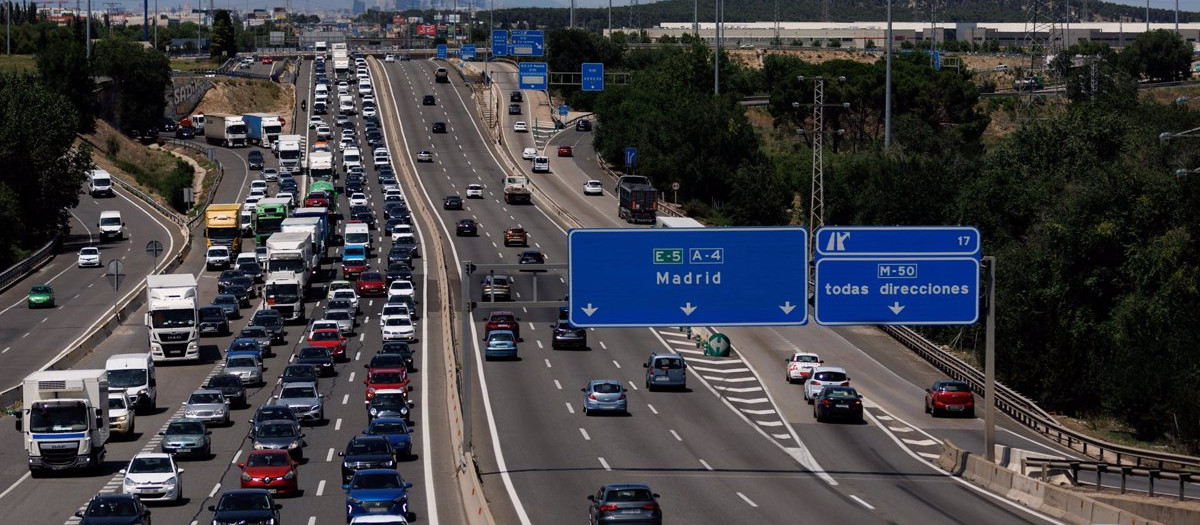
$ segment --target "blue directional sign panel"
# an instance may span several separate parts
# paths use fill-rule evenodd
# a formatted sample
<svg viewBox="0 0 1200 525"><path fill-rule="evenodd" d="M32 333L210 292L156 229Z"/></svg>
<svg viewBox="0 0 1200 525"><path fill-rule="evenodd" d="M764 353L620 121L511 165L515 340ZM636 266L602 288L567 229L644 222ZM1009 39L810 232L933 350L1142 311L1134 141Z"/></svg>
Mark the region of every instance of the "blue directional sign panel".
<svg viewBox="0 0 1200 525"><path fill-rule="evenodd" d="M540 30L511 30L509 33L509 51L514 56L544 56L545 41L544 36L544 31Z"/></svg>
<svg viewBox="0 0 1200 525"><path fill-rule="evenodd" d="M561 105L559 106L558 107L558 115L562 117L563 117L567 116L570 110L569 106L565 105Z"/></svg>
<svg viewBox="0 0 1200 525"><path fill-rule="evenodd" d="M519 89L524 90L546 90L548 85L548 65L544 62L520 62L518 68Z"/></svg>
<svg viewBox="0 0 1200 525"><path fill-rule="evenodd" d="M581 68L581 74L582 91L602 91L604 88L604 63L582 63Z"/></svg>
<svg viewBox="0 0 1200 525"><path fill-rule="evenodd" d="M472 44L463 44L460 49L460 57L464 60L470 61L475 60L476 56L476 46Z"/></svg>
<svg viewBox="0 0 1200 525"><path fill-rule="evenodd" d="M785 228L726 228L574 229L569 232L569 321L579 327L802 325L807 323L807 229L789 227Z"/></svg>
<svg viewBox="0 0 1200 525"><path fill-rule="evenodd" d="M509 55L508 42L508 32L505 30L493 30L491 33L492 37L491 48L491 57L505 56Z"/></svg>
<svg viewBox="0 0 1200 525"><path fill-rule="evenodd" d="M980 233L973 227L826 227L817 231L814 241L816 250L814 302L814 316L817 323L824 325L850 325L875 324L920 325L974 324L979 318Z"/></svg>
<svg viewBox="0 0 1200 525"><path fill-rule="evenodd" d="M436 49L437 58L442 59L447 59L447 44L439 44Z"/></svg>
<svg viewBox="0 0 1200 525"><path fill-rule="evenodd" d="M624 150L624 156L626 169L627 168L634 166L636 161L637 153L637 147L626 147Z"/></svg>

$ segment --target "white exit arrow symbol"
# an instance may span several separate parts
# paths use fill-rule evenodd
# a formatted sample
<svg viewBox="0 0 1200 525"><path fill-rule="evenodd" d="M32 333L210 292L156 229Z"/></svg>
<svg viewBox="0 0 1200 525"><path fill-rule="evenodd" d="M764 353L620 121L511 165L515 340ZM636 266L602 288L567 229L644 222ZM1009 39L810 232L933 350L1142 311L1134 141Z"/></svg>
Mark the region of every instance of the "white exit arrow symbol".
<svg viewBox="0 0 1200 525"><path fill-rule="evenodd" d="M599 308L595 307L589 302L586 307L580 309L588 316L592 316Z"/></svg>
<svg viewBox="0 0 1200 525"><path fill-rule="evenodd" d="M898 315L905 307L904 305L900 305L898 301L893 303L894 304L887 307L895 314Z"/></svg>
<svg viewBox="0 0 1200 525"><path fill-rule="evenodd" d="M784 305L780 305L779 307L786 315L791 313L796 307L796 305L792 305L790 301L786 301Z"/></svg>
<svg viewBox="0 0 1200 525"><path fill-rule="evenodd" d="M683 312L687 315L689 315L695 311L699 307L691 305L689 300L684 307L680 307Z"/></svg>

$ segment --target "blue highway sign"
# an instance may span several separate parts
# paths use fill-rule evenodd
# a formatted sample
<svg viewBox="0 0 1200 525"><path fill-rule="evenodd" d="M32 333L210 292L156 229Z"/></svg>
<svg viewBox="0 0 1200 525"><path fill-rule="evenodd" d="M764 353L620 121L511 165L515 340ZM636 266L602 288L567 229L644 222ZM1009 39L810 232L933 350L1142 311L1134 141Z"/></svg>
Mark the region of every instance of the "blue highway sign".
<svg viewBox="0 0 1200 525"><path fill-rule="evenodd" d="M604 63L582 63L581 68L581 77L582 91L602 91L604 88Z"/></svg>
<svg viewBox="0 0 1200 525"><path fill-rule="evenodd" d="M569 321L579 327L802 325L807 323L807 229L796 227L773 228L573 229L569 232Z"/></svg>
<svg viewBox="0 0 1200 525"><path fill-rule="evenodd" d="M980 257L980 232L972 227L883 227L838 226L820 228L816 233L815 247L818 256L897 256L910 255L933 256L965 256Z"/></svg>
<svg viewBox="0 0 1200 525"><path fill-rule="evenodd" d="M540 30L511 30L509 38L510 40L509 50L513 56L544 56L544 31Z"/></svg>
<svg viewBox="0 0 1200 525"><path fill-rule="evenodd" d="M439 44L436 49L437 58L442 59L447 59L447 44Z"/></svg>
<svg viewBox="0 0 1200 525"><path fill-rule="evenodd" d="M570 110L569 106L567 105L560 105L558 108L558 112L559 116L563 117L567 116Z"/></svg>
<svg viewBox="0 0 1200 525"><path fill-rule="evenodd" d="M508 42L508 32L505 30L494 30L490 32L492 36L491 51L491 56L496 57L509 55Z"/></svg>
<svg viewBox="0 0 1200 525"><path fill-rule="evenodd" d="M475 60L476 56L476 46L472 44L463 44L460 49L460 57L464 60L470 61Z"/></svg>
<svg viewBox="0 0 1200 525"><path fill-rule="evenodd" d="M546 90L548 85L548 65L544 62L520 62L518 74L519 84L519 89L524 90Z"/></svg>
<svg viewBox="0 0 1200 525"><path fill-rule="evenodd" d="M624 156L626 169L627 168L634 166L636 161L637 153L637 147L626 147L624 150Z"/></svg>

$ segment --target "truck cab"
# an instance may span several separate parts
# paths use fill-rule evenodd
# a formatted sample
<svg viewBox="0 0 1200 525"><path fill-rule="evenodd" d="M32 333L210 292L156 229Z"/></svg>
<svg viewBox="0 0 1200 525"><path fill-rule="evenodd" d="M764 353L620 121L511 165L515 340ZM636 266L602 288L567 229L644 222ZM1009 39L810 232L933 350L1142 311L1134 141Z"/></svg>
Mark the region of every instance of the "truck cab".
<svg viewBox="0 0 1200 525"><path fill-rule="evenodd" d="M106 376L109 384L110 394L116 394L125 395L130 406L145 413L153 412L157 405L157 387L155 366L150 352L144 353L118 354L108 358L105 365Z"/></svg>
<svg viewBox="0 0 1200 525"><path fill-rule="evenodd" d="M44 472L81 469L94 470L102 469L106 452L105 445L110 436L108 404L108 383L105 370L60 370L35 372L24 379L22 385L22 409L17 415L16 427L23 435L23 442L31 474Z"/></svg>

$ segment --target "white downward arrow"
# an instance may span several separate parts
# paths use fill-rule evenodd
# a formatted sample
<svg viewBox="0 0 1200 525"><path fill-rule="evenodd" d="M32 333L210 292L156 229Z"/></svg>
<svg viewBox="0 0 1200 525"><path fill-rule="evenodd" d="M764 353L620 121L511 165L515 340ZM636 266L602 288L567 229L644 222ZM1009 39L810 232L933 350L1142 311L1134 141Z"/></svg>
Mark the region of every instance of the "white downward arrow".
<svg viewBox="0 0 1200 525"><path fill-rule="evenodd" d="M680 309L686 314L684 315L689 315L695 311L699 307L691 305L690 301L683 307Z"/></svg>
<svg viewBox="0 0 1200 525"><path fill-rule="evenodd" d="M791 304L790 301L786 301L784 305L780 305L779 307L785 314L789 314L796 306Z"/></svg>
<svg viewBox="0 0 1200 525"><path fill-rule="evenodd" d="M906 306L900 305L898 301L893 303L894 304L887 307L895 314L898 315Z"/></svg>
<svg viewBox="0 0 1200 525"><path fill-rule="evenodd" d="M589 302L586 307L580 309L588 316L592 316L599 308L595 307Z"/></svg>

